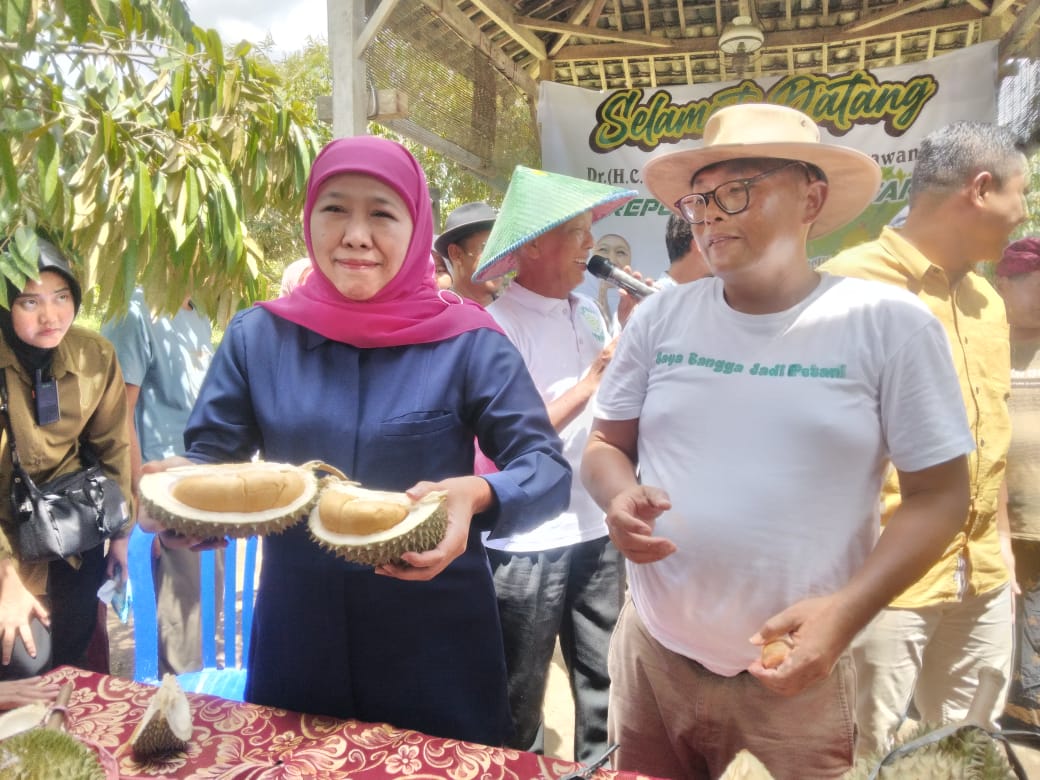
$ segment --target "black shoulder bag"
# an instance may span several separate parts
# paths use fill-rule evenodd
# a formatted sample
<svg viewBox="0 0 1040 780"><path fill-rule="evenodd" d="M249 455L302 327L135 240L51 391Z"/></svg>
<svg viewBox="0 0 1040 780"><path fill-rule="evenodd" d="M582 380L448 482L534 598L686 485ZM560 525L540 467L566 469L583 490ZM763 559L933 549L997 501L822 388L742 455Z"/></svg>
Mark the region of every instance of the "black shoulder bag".
<svg viewBox="0 0 1040 780"><path fill-rule="evenodd" d="M118 484L107 477L98 462L92 462L82 470L59 477L45 484L37 486L22 466L18 457L8 402L5 370L0 370L0 405L8 435L13 466L11 497L16 527L19 560L29 562L54 560L79 554L100 545L123 527L129 518L128 506ZM86 460L87 449L81 445L81 456Z"/></svg>

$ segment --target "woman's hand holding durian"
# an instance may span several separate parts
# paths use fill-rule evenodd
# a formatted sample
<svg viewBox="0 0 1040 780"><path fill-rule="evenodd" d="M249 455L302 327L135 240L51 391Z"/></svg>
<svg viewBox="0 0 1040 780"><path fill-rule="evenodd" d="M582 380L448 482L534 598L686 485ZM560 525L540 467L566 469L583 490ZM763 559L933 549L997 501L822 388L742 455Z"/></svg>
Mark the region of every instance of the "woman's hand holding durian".
<svg viewBox="0 0 1040 780"><path fill-rule="evenodd" d="M470 525L473 515L484 511L491 507L494 497L489 483L480 476L466 476L446 479L438 482L420 482L405 492L414 501L433 491L447 492L446 505L448 516L447 527L444 539L433 549L422 553L406 552L402 557L407 566L389 564L375 568L376 573L408 580L431 580L465 551L468 542Z"/></svg>
<svg viewBox="0 0 1040 780"><path fill-rule="evenodd" d="M203 538L184 535L165 528L153 517L149 515L142 502L137 501L137 522L144 531L157 534L160 544L167 549L180 549L189 548L196 551L225 548L228 543L227 539L222 537L214 538ZM184 456L172 456L159 461L153 461L143 464L141 470L142 474L163 472L171 468L196 465Z"/></svg>

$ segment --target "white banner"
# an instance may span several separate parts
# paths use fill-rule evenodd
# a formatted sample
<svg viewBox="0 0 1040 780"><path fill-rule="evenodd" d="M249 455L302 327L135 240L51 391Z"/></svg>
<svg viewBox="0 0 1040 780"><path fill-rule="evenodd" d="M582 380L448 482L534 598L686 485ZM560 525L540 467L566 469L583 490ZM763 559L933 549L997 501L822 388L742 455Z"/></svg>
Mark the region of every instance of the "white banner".
<svg viewBox="0 0 1040 780"><path fill-rule="evenodd" d="M874 202L851 226L810 244L810 254L817 258L828 257L843 247L873 239L905 203L918 144L930 131L956 120L997 121L997 43L987 42L929 60L909 65L835 75L805 74L768 79L661 88L651 92L639 89L602 92L542 81L538 106L544 169L639 190L639 196L593 227L598 241L629 244L633 268L657 278L668 266L663 237L669 211L649 195L641 183L640 170L652 153L699 146L705 120L716 108L734 103L762 101L792 106L812 116L824 128L823 141L854 147L874 157L882 167L884 181ZM595 279L581 291L596 297Z"/></svg>

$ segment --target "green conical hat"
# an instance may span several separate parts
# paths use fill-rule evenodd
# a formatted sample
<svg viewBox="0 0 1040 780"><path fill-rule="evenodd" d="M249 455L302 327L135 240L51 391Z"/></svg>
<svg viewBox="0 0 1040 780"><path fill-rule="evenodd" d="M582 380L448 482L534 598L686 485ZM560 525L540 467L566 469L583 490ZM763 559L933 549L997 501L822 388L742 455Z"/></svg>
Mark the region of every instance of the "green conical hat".
<svg viewBox="0 0 1040 780"><path fill-rule="evenodd" d="M520 246L591 209L594 223L637 195L637 191L620 188L555 173L518 166L514 170L499 213L488 239L473 277L477 283L501 276L516 268L516 251Z"/></svg>

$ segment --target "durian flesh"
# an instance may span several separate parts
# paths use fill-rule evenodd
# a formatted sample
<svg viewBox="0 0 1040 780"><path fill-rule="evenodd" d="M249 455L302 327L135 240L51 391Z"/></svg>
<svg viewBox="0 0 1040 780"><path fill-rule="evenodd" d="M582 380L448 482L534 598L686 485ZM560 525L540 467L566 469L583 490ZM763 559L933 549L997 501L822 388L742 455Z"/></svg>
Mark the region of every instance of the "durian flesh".
<svg viewBox="0 0 1040 780"><path fill-rule="evenodd" d="M204 537L226 536L236 538L278 532L301 520L318 498L318 480L311 469L287 464L260 461L247 463L198 465L174 468L142 476L140 484L140 500L146 511L166 528L191 536Z"/></svg>
<svg viewBox="0 0 1040 780"><path fill-rule="evenodd" d="M365 489L352 483L331 480L326 482L319 501L310 513L309 528L314 538L323 546L349 561L376 566L399 561L405 552L422 552L436 547L444 538L447 520L444 492L433 492L414 502L406 494Z"/></svg>
<svg viewBox="0 0 1040 780"><path fill-rule="evenodd" d="M185 749L192 736L192 721L189 701L172 674L166 674L151 700L145 712L130 738L130 745L135 755L144 757Z"/></svg>
<svg viewBox="0 0 1040 780"><path fill-rule="evenodd" d="M745 749L739 751L718 780L774 780L773 776L755 755Z"/></svg>

